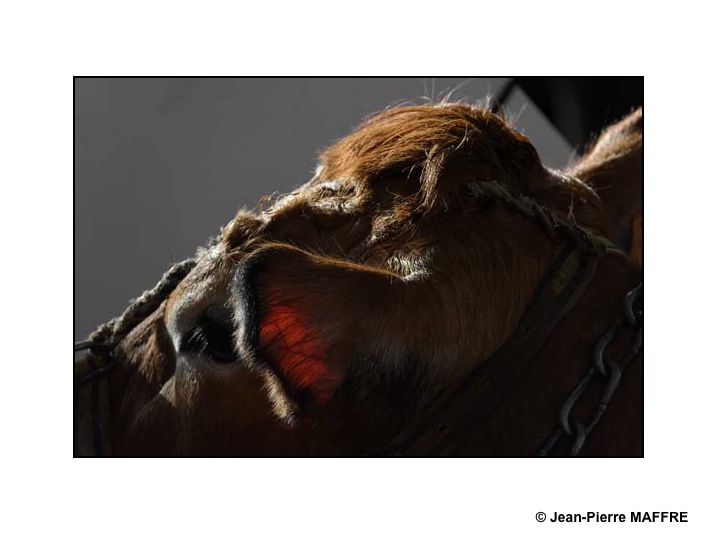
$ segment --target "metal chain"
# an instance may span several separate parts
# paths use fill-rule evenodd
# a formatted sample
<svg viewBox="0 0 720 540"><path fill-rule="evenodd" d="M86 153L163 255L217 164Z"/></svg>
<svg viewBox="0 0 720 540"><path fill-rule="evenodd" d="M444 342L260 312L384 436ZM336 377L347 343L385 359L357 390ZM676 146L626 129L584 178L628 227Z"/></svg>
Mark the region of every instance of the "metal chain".
<svg viewBox="0 0 720 540"><path fill-rule="evenodd" d="M637 304L642 295L643 287L642 283L626 294L623 305L623 315L610 326L597 342L594 352L592 364L561 407L559 417L559 425L550 436L539 452L539 456L548 456L561 438L566 437L573 439L570 455L575 456L581 452L590 434L597 425L607 409L618 387L625 369L642 348L643 342L642 310L637 308ZM573 408L589 386L596 380L605 381L605 389L592 415L584 422L572 416ZM605 349L612 342L624 326L636 331L632 343L618 362L605 359Z"/></svg>

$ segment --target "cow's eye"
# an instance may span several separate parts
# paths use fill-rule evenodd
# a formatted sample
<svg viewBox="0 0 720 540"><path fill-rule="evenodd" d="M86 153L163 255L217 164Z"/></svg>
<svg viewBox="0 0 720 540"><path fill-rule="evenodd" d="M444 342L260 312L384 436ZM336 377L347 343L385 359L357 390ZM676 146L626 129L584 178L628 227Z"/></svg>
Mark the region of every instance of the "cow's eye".
<svg viewBox="0 0 720 540"><path fill-rule="evenodd" d="M220 315L218 311L208 310L197 322L194 329L189 333L181 345L181 350L192 352L198 352L206 354L214 361L220 363L229 363L235 361L237 357L233 340L233 328L230 319Z"/></svg>

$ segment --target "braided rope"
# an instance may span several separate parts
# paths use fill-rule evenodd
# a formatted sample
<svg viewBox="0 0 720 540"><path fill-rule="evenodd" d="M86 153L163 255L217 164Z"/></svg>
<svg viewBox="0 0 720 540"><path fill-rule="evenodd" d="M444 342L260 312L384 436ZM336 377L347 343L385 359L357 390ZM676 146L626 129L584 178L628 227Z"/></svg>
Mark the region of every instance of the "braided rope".
<svg viewBox="0 0 720 540"><path fill-rule="evenodd" d="M88 340L75 345L75 349L93 348L111 350L128 333L155 310L169 295L192 269L196 264L196 259L187 259L174 265L166 271L156 285L151 289L144 292L137 298L131 301L129 306L124 310L122 314L101 325L89 336Z"/></svg>
<svg viewBox="0 0 720 540"><path fill-rule="evenodd" d="M542 226L552 238L557 239L561 235L572 240L581 249L588 252L599 252L614 247L610 241L585 229L576 223L564 219L525 195L514 194L496 182L474 182L469 184L470 193L474 198L496 200L514 209ZM76 350L87 348L110 350L128 333L159 306L193 268L196 264L196 259L186 259L167 270L157 284L132 301L122 314L101 325L89 336L88 340L75 345Z"/></svg>
<svg viewBox="0 0 720 540"><path fill-rule="evenodd" d="M599 253L615 247L610 240L589 231L576 223L560 217L550 210L525 195L512 193L495 181L488 182L473 182L469 184L469 189L472 196L478 199L488 199L501 202L542 226L545 231L555 240L562 236L571 240L583 251Z"/></svg>

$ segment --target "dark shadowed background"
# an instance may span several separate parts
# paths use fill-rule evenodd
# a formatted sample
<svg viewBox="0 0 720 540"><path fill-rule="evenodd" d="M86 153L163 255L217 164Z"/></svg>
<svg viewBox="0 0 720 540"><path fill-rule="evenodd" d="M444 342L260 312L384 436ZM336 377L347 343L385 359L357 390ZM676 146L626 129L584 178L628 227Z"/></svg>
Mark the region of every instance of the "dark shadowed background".
<svg viewBox="0 0 720 540"><path fill-rule="evenodd" d="M171 264L194 254L196 247L203 244L243 206L254 207L264 194L289 191L311 177L318 151L344 135L371 113L405 102L438 101L452 92L451 98L478 101L499 91L508 80L496 78L271 78L75 78L75 250L74 254L75 340L83 338L100 323L122 312L129 300L153 285ZM521 88L516 86L506 100L506 110L519 129L530 137L546 164L560 168L567 166L580 142L569 135L571 146ZM572 107L571 97L561 97L558 106Z"/></svg>

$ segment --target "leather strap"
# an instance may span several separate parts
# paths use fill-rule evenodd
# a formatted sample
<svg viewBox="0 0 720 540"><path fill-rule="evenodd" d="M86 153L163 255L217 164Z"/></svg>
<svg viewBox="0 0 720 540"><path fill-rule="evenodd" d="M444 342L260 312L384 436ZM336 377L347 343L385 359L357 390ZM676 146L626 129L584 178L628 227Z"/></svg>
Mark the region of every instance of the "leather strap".
<svg viewBox="0 0 720 540"><path fill-rule="evenodd" d="M445 392L438 396L418 418L392 441L385 454L415 456L440 455L452 455L458 452L469 435L488 418L508 393L514 381L537 353L557 325L576 304L592 281L602 253L580 250L575 243L568 243L562 246L537 288L534 299L524 313L514 334L498 351L474 370L459 386Z"/></svg>
<svg viewBox="0 0 720 540"><path fill-rule="evenodd" d="M109 356L104 354L96 354L91 352L74 361L74 456L106 456L111 455L110 420L110 407L109 374L113 366L113 362Z"/></svg>

